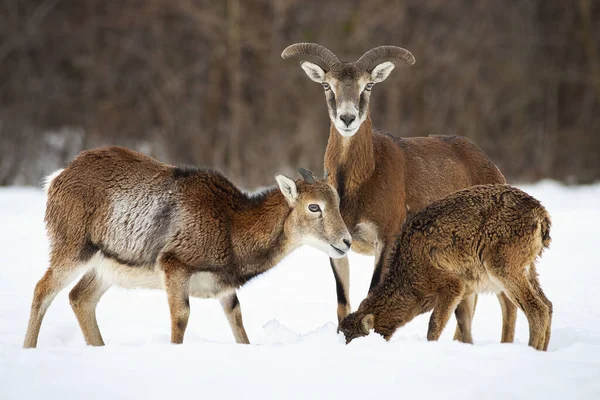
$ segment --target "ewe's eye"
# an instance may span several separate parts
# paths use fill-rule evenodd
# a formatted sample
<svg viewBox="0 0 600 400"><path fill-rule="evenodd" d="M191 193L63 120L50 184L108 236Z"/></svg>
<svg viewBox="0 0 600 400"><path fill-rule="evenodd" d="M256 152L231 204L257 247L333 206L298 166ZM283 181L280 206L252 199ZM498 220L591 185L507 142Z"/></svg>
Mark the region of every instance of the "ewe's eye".
<svg viewBox="0 0 600 400"><path fill-rule="evenodd" d="M326 89L326 91L330 89L330 85L328 83L324 83L323 81L322 85L324 89L325 91Z"/></svg>
<svg viewBox="0 0 600 400"><path fill-rule="evenodd" d="M312 212L320 212L321 210L319 206L320 205L314 204L310 204L308 207L308 209Z"/></svg>
<svg viewBox="0 0 600 400"><path fill-rule="evenodd" d="M372 88L374 84L375 83L368 83L367 85L366 83L365 90L370 91Z"/></svg>

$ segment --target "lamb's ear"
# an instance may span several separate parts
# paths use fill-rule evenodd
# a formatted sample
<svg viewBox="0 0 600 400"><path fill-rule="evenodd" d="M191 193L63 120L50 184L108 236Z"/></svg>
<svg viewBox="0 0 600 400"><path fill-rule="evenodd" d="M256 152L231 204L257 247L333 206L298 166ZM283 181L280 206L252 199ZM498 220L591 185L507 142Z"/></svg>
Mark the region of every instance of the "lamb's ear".
<svg viewBox="0 0 600 400"><path fill-rule="evenodd" d="M297 187L295 181L288 177L282 174L274 175L280 190L283 194L288 202L290 206L294 206L296 201L298 197Z"/></svg>
<svg viewBox="0 0 600 400"><path fill-rule="evenodd" d="M378 83L384 81L389 75L395 67L394 63L388 61L378 65L372 70L371 75L371 79L373 83Z"/></svg>
<svg viewBox="0 0 600 400"><path fill-rule="evenodd" d="M372 314L366 314L361 320L361 328L364 334L368 335L371 329L374 329L374 315Z"/></svg>
<svg viewBox="0 0 600 400"><path fill-rule="evenodd" d="M313 63L307 61L303 61L300 65L310 79L318 83L323 83L325 79L325 71L319 66Z"/></svg>

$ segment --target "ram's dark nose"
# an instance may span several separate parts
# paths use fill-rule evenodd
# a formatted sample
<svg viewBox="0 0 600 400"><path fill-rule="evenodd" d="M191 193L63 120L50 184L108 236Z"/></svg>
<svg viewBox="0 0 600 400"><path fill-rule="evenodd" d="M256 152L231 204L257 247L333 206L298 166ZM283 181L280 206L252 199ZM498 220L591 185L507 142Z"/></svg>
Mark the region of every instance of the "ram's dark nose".
<svg viewBox="0 0 600 400"><path fill-rule="evenodd" d="M343 239L343 242L347 245L348 249L351 247L351 242L352 244L351 240L345 239Z"/></svg>
<svg viewBox="0 0 600 400"><path fill-rule="evenodd" d="M349 114L342 114L340 117L340 118L344 123L348 128L350 125L356 118L354 115Z"/></svg>

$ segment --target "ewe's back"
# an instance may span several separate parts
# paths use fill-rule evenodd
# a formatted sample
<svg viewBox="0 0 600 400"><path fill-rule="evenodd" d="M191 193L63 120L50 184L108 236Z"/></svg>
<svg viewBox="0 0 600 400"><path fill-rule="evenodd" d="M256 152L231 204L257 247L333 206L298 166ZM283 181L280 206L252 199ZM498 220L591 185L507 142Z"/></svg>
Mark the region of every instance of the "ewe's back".
<svg viewBox="0 0 600 400"><path fill-rule="evenodd" d="M175 232L188 226L191 219L201 225L204 217L208 218L213 214L226 219L232 201L243 194L223 176L211 170L175 167L162 163L145 155L121 147L106 147L83 152L49 183L46 219L49 234L52 241L77 243L90 253L100 250L130 265L145 265L154 263L159 252L172 237ZM89 254L82 254L83 259Z"/></svg>

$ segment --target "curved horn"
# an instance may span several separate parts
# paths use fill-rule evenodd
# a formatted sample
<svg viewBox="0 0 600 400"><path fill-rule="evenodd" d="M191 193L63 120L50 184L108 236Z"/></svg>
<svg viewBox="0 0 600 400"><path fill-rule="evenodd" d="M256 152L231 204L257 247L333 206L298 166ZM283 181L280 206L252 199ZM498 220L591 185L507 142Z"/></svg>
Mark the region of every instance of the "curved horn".
<svg viewBox="0 0 600 400"><path fill-rule="evenodd" d="M304 168L298 168L298 171L303 178L306 183L310 184L314 184L316 183L316 179L313 173L310 171Z"/></svg>
<svg viewBox="0 0 600 400"><path fill-rule="evenodd" d="M314 43L297 43L287 47L281 54L281 57L284 59L299 55L305 55L314 56L320 58L324 62L328 69L331 69L333 65L340 63L340 62L336 55L324 46Z"/></svg>
<svg viewBox="0 0 600 400"><path fill-rule="evenodd" d="M370 68L374 62L380 59L387 58L397 58L401 59L405 61L410 65L415 64L415 58L411 52L403 48L395 46L379 46L365 52L355 63L366 70Z"/></svg>

